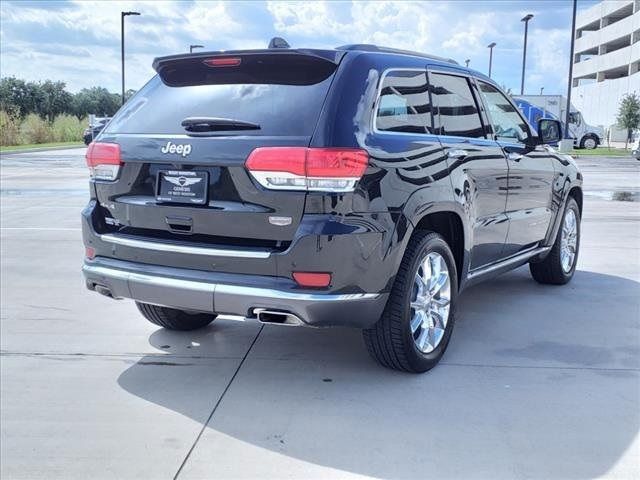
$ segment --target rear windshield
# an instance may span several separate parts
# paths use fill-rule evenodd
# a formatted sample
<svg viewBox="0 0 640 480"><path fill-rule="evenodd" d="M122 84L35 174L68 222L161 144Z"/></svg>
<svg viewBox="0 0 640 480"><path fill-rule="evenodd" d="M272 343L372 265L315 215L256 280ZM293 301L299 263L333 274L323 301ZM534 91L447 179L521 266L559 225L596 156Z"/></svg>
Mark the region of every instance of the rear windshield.
<svg viewBox="0 0 640 480"><path fill-rule="evenodd" d="M230 119L258 124L261 129L226 132L216 131L211 135L255 135L308 136L312 135L335 70L334 65L330 72L325 70L312 84L306 68L304 84L293 82L285 83L286 79L274 78L272 69L267 69L261 83L260 76L254 75L249 79L245 73L234 78L229 75L229 70L220 70L225 82L211 78L209 84L199 84L203 78L196 78L193 85L169 86L157 75L131 98L106 127L106 133L147 134L187 134L181 124L184 119L190 117L210 117ZM288 69L288 75L295 75L295 69Z"/></svg>

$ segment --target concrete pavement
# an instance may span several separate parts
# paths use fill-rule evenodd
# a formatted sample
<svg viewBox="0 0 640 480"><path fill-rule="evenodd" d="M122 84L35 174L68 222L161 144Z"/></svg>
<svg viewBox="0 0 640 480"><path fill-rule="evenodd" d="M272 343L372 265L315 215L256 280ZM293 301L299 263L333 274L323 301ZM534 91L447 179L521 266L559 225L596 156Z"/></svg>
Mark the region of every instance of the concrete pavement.
<svg viewBox="0 0 640 480"><path fill-rule="evenodd" d="M83 252L78 219L87 191L82 149L2 155L1 168L0 474L1 478L330 478L596 478L640 478L640 203L630 201L640 192L640 162L629 159L596 159L582 161L586 187L583 235L578 271L572 283L563 287L538 286L525 267L464 292L451 345L440 366L425 375L409 375L382 369L369 360L358 331L345 329L320 330L267 326L221 318L202 331L181 333L163 331L144 321L130 301L112 301L85 290L80 273Z"/></svg>

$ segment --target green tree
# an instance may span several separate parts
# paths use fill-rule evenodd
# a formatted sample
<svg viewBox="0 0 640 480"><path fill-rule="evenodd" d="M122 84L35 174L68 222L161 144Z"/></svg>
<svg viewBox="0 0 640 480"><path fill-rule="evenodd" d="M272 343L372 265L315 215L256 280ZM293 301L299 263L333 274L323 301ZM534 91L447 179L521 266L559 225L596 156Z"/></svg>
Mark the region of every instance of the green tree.
<svg viewBox="0 0 640 480"><path fill-rule="evenodd" d="M90 114L95 114L101 116L113 116L120 106L121 101L119 95L110 93L107 89L100 87L93 87L88 89L83 89L74 96L72 104L72 111L78 118L82 118Z"/></svg>
<svg viewBox="0 0 640 480"><path fill-rule="evenodd" d="M63 114L72 114L81 119L90 114L102 116L113 116L121 105L121 99L119 94L110 93L107 89L100 87L94 87L82 90L74 95L68 92L64 82L47 80L43 82L29 82L13 77L5 77L0 79L0 110L23 119L28 115L34 113L50 122L57 116ZM128 100L136 91L128 90L125 95Z"/></svg>
<svg viewBox="0 0 640 480"><path fill-rule="evenodd" d="M619 127L627 130L625 145L626 150L628 146L628 143L631 139L634 130L640 128L640 97L634 93L624 95L621 99L617 116L617 124Z"/></svg>
<svg viewBox="0 0 640 480"><path fill-rule="evenodd" d="M23 118L32 113L35 113L51 122L56 115L69 112L73 96L65 90L66 86L64 82L55 82L48 80L41 83L29 82L13 77L5 77L0 80L0 109L9 112L13 112Z"/></svg>
<svg viewBox="0 0 640 480"><path fill-rule="evenodd" d="M65 90L66 84L60 81L54 82L47 80L45 82L38 84L39 90L40 101L37 106L37 113L42 117L46 117L51 123L57 115L69 112L71 107L72 99L72 95Z"/></svg>
<svg viewBox="0 0 640 480"><path fill-rule="evenodd" d="M5 111L14 113L22 118L29 114L35 112L38 99L38 85L33 83L28 83L23 80L12 77L5 77L0 80L0 109Z"/></svg>

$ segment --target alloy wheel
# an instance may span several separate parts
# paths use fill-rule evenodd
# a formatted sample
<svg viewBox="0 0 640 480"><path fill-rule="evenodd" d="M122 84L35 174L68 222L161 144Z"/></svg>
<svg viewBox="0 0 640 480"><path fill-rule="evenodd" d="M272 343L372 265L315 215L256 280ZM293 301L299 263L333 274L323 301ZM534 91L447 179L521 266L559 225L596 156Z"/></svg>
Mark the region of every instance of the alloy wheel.
<svg viewBox="0 0 640 480"><path fill-rule="evenodd" d="M449 318L451 295L451 284L449 270L445 260L438 252L429 252L421 261L415 276L410 306L410 330L416 346L422 353L430 353L439 345L443 338Z"/></svg>
<svg viewBox="0 0 640 480"><path fill-rule="evenodd" d="M560 256L562 268L565 273L569 273L573 267L576 256L578 236L577 218L574 209L569 209L566 214L563 222L561 236L561 243Z"/></svg>

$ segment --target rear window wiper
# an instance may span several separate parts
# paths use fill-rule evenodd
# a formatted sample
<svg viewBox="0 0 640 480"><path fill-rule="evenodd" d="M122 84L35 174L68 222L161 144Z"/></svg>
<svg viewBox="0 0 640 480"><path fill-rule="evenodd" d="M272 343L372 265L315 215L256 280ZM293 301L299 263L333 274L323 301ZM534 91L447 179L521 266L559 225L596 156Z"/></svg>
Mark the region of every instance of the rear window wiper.
<svg viewBox="0 0 640 480"><path fill-rule="evenodd" d="M180 123L188 132L204 132L223 131L246 130L258 130L261 128L259 124L238 120L225 118L207 117L187 117Z"/></svg>

